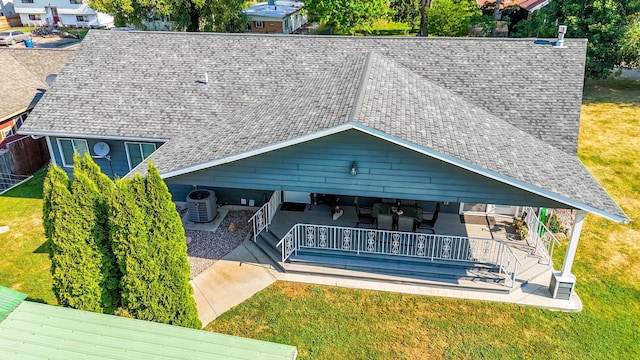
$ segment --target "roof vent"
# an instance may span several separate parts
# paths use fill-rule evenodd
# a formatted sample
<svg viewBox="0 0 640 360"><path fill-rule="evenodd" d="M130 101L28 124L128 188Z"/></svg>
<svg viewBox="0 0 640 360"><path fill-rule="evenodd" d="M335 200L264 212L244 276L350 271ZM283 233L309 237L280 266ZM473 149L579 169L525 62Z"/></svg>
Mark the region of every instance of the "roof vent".
<svg viewBox="0 0 640 360"><path fill-rule="evenodd" d="M558 47L562 47L564 44L564 37L567 31L567 26L565 25L560 25L558 29L558 37L556 42L554 45Z"/></svg>

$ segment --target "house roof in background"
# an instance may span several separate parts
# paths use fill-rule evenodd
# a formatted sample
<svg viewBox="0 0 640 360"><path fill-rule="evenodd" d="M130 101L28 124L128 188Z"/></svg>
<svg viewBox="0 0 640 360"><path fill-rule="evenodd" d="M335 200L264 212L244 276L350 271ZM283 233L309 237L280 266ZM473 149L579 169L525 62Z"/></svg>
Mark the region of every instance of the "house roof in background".
<svg viewBox="0 0 640 360"><path fill-rule="evenodd" d="M536 11L545 6L551 1L549 0L506 0L501 3L501 8L505 8L511 6L517 6L528 11L528 12L532 12ZM480 8L488 4L495 4L496 0L477 0L477 3Z"/></svg>
<svg viewBox="0 0 640 360"><path fill-rule="evenodd" d="M12 308L4 319L0 318L0 359L25 358L69 359L73 358L92 359L223 359L241 359L252 360L257 359L292 360L296 358L298 352L294 346L285 345L163 324L24 301L24 295L0 286L0 315L3 308ZM15 293L20 294L21 299Z"/></svg>
<svg viewBox="0 0 640 360"><path fill-rule="evenodd" d="M370 51L376 51L421 76L519 128L571 154L576 154L586 46L586 39L567 39L562 49L534 44L532 39L460 38L401 38L192 33L116 32L91 30L56 81L56 85L46 94L21 130L26 134L122 136L167 139L202 125L222 119L238 110L270 97L288 87L300 86L353 56ZM200 83L206 72L209 76L209 86Z"/></svg>
<svg viewBox="0 0 640 360"><path fill-rule="evenodd" d="M572 206L595 212L618 221L623 221L627 217L575 156L570 155L519 129L453 93L425 79L394 60L375 52L354 55L321 76L308 80L304 85L283 91L260 102L237 111L224 119L207 124L170 140L148 159L133 171L144 172L148 161L152 161L164 177L170 177L240 159L348 129L357 129L478 173Z"/></svg>
<svg viewBox="0 0 640 360"><path fill-rule="evenodd" d="M283 19L287 16L296 12L300 11L304 5L304 2L294 1L276 1L274 5L270 5L266 2L259 3L255 5L249 7L242 10L246 15L253 16L269 17L272 18Z"/></svg>
<svg viewBox="0 0 640 360"><path fill-rule="evenodd" d="M41 95L40 89L49 88L45 81L47 74L58 73L74 52L73 50L51 49L24 49L1 49L0 54L0 93L2 97L0 104L0 121L25 111L33 107Z"/></svg>

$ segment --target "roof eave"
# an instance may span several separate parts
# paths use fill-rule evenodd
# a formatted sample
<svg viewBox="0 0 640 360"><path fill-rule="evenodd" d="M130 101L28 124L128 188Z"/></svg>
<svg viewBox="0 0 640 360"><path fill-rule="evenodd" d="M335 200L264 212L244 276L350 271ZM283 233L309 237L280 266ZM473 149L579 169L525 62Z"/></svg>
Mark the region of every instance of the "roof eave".
<svg viewBox="0 0 640 360"><path fill-rule="evenodd" d="M406 148L423 154L475 173L503 183L564 204L570 207L587 211L617 222L625 224L630 222L629 218L610 213L564 196L559 195L532 185L483 168L461 160L415 144L361 124L356 122L349 122L337 126L277 143L214 160L163 173L160 176L165 179L208 168L232 162L294 145L313 140L351 129L355 129Z"/></svg>

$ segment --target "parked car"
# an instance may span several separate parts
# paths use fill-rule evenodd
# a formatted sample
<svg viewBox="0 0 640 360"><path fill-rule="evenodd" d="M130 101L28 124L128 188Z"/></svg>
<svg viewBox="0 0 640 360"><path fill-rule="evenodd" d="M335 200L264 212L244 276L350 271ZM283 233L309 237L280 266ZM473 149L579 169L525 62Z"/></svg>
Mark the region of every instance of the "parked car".
<svg viewBox="0 0 640 360"><path fill-rule="evenodd" d="M31 38L32 34L29 32L24 32L15 30L6 31L0 32L0 43L6 46L10 45L14 45L19 42L21 42L27 39Z"/></svg>

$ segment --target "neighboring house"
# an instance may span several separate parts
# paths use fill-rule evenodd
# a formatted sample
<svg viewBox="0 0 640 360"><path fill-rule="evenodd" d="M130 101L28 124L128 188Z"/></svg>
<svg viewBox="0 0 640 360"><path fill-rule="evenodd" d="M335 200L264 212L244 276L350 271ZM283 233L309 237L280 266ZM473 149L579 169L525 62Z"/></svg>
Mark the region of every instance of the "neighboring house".
<svg viewBox="0 0 640 360"><path fill-rule="evenodd" d="M549 4L550 0L503 0L500 7L505 8L513 6L516 6L524 10L529 13L536 11ZM477 0L477 5L481 8L489 4L494 4L497 2L494 0Z"/></svg>
<svg viewBox="0 0 640 360"><path fill-rule="evenodd" d="M11 16L15 14L13 0L0 0L0 17L7 17ZM16 0L19 1L21 0Z"/></svg>
<svg viewBox="0 0 640 360"><path fill-rule="evenodd" d="M251 32L264 33L276 33L291 34L307 23L307 18L303 11L304 2L295 1L282 1L268 0L270 1L257 4L249 7L243 10L249 21L248 28Z"/></svg>
<svg viewBox="0 0 640 360"><path fill-rule="evenodd" d="M0 52L0 93L2 97L0 104L0 192L22 178L12 175L30 175L44 166L50 160L45 139L34 139L28 136L16 135L17 131L27 120L29 114L42 96L48 87L46 76L59 73L63 66L73 54L74 50L10 48Z"/></svg>
<svg viewBox="0 0 640 360"><path fill-rule="evenodd" d="M591 213L622 223L630 220L576 157L587 40L567 39L562 46L537 45L533 39L449 38L398 38L120 32L91 32L20 132L46 137L53 160L71 174L73 152L110 155L97 161L107 174L118 177L145 172L146 161L153 161L177 201L182 201L194 187L213 188L220 203L241 204L252 198L261 209L254 218L255 236L262 235L276 214L280 200L309 204L316 194L338 194L347 206L358 196L363 204L382 198L410 200L427 210L439 202L444 207L486 213L491 206L508 214L523 206L575 209L576 217L563 267L550 280L553 296L570 298L575 282L571 269L585 214ZM444 227L436 227L433 235L356 228L356 222L331 227L308 217L290 230L274 234L284 261L312 248L329 253L325 258L352 256L374 261L383 255L389 266L409 258L447 267L462 263L481 263L500 273L499 281L513 288L529 282L517 276L518 265L527 259L550 258L539 239L547 234L539 229L532 209L527 211L534 256L518 257L516 248L501 240L446 235ZM509 101L493 101L496 89L511 96Z"/></svg>
<svg viewBox="0 0 640 360"><path fill-rule="evenodd" d="M19 14L23 25L26 26L32 26L53 25L88 28L110 28L114 26L114 21L113 17L107 14L96 11L89 7L86 0L16 0L15 12Z"/></svg>
<svg viewBox="0 0 640 360"><path fill-rule="evenodd" d="M224 359L252 360L256 359L295 360L297 356L297 348L292 346L158 323L49 305L25 300L26 295L0 285L0 359L50 359L54 360L83 359Z"/></svg>

